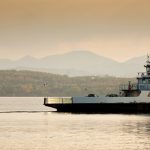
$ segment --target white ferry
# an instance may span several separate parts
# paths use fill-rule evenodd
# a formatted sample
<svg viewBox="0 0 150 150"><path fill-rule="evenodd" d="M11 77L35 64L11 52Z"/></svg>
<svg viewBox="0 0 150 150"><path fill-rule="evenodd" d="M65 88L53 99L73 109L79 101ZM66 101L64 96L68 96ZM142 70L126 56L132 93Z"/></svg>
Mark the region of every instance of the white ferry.
<svg viewBox="0 0 150 150"><path fill-rule="evenodd" d="M146 68L146 72L140 72L138 73L137 82L136 84L131 84L130 80L128 84L129 85L123 85L120 89L120 91L118 95L116 94L112 94L104 96L98 96L94 94L89 94L88 96L84 96L62 97L45 97L44 100L44 105L50 107L56 108L58 112L65 112L86 113L150 113L150 60L148 55L147 58L146 65L143 66Z"/></svg>

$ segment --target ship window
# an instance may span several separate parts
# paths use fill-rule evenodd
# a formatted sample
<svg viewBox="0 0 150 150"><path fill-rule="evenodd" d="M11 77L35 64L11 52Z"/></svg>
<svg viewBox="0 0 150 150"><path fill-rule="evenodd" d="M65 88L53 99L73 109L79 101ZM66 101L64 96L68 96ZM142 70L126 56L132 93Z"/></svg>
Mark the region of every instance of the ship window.
<svg viewBox="0 0 150 150"><path fill-rule="evenodd" d="M148 66L147 71L150 72L150 68Z"/></svg>
<svg viewBox="0 0 150 150"><path fill-rule="evenodd" d="M146 82L146 80L143 80L143 84L147 83Z"/></svg>
<svg viewBox="0 0 150 150"><path fill-rule="evenodd" d="M68 97L70 98L62 98L62 103L72 103L72 98Z"/></svg>
<svg viewBox="0 0 150 150"><path fill-rule="evenodd" d="M144 82L141 83L146 84L150 84L150 80L146 80L148 79L142 81Z"/></svg>
<svg viewBox="0 0 150 150"><path fill-rule="evenodd" d="M142 83L142 81L143 80L139 79L139 83Z"/></svg>
<svg viewBox="0 0 150 150"><path fill-rule="evenodd" d="M48 103L60 103L61 101L61 99L59 98L48 98Z"/></svg>

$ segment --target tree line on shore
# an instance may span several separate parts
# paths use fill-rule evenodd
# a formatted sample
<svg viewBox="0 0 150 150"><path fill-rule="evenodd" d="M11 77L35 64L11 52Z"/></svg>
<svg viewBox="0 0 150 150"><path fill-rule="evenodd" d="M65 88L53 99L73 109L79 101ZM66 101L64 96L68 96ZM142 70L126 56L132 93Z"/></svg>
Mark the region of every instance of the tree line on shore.
<svg viewBox="0 0 150 150"><path fill-rule="evenodd" d="M91 93L98 95L105 95L113 93L118 93L119 91L119 86L122 84L128 84L128 81L135 82L136 82L134 78L123 78L108 76L89 76L73 77L69 77L65 75L59 75L48 73L41 72L27 71L5 70L1 70L0 73L0 96L13 96L13 97L17 96L28 97L32 96L36 97L51 96L83 96L87 95Z"/></svg>

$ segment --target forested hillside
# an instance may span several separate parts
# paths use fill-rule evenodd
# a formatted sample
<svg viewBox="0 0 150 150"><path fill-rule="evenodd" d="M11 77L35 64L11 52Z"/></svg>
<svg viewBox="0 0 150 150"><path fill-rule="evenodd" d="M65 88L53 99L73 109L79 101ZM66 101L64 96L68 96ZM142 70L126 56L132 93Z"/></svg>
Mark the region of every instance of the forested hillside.
<svg viewBox="0 0 150 150"><path fill-rule="evenodd" d="M86 95L89 93L94 93L98 95L105 95L109 93L118 93L120 83L121 84L129 83L127 82L130 81L135 82L135 78L119 78L107 76L103 77L95 76L73 77L69 77L65 75L58 75L47 73L38 72L30 71L25 71L5 70L1 70L0 73L0 96L73 96Z"/></svg>

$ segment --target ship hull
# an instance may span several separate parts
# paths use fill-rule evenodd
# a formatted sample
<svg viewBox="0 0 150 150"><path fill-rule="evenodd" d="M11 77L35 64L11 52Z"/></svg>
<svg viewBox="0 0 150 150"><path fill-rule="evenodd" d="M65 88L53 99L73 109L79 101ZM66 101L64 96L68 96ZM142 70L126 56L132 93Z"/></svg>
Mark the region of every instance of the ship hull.
<svg viewBox="0 0 150 150"><path fill-rule="evenodd" d="M82 113L150 113L150 103L105 103L95 104L91 103L85 104L86 103L81 103L79 104L44 104L44 105L58 109L57 110L57 112L65 112Z"/></svg>
<svg viewBox="0 0 150 150"><path fill-rule="evenodd" d="M44 105L47 106L51 107L56 108L58 112L75 112L82 113L80 112L91 113L150 113L150 62L150 58L148 55L146 63L148 64L143 67L146 67L146 73L138 73L138 81L137 85L131 84L130 80L128 86L124 85L120 90L119 95L115 94L109 94L105 96L98 96L94 94L88 94L88 96L83 96L63 97L45 97L44 100Z"/></svg>

